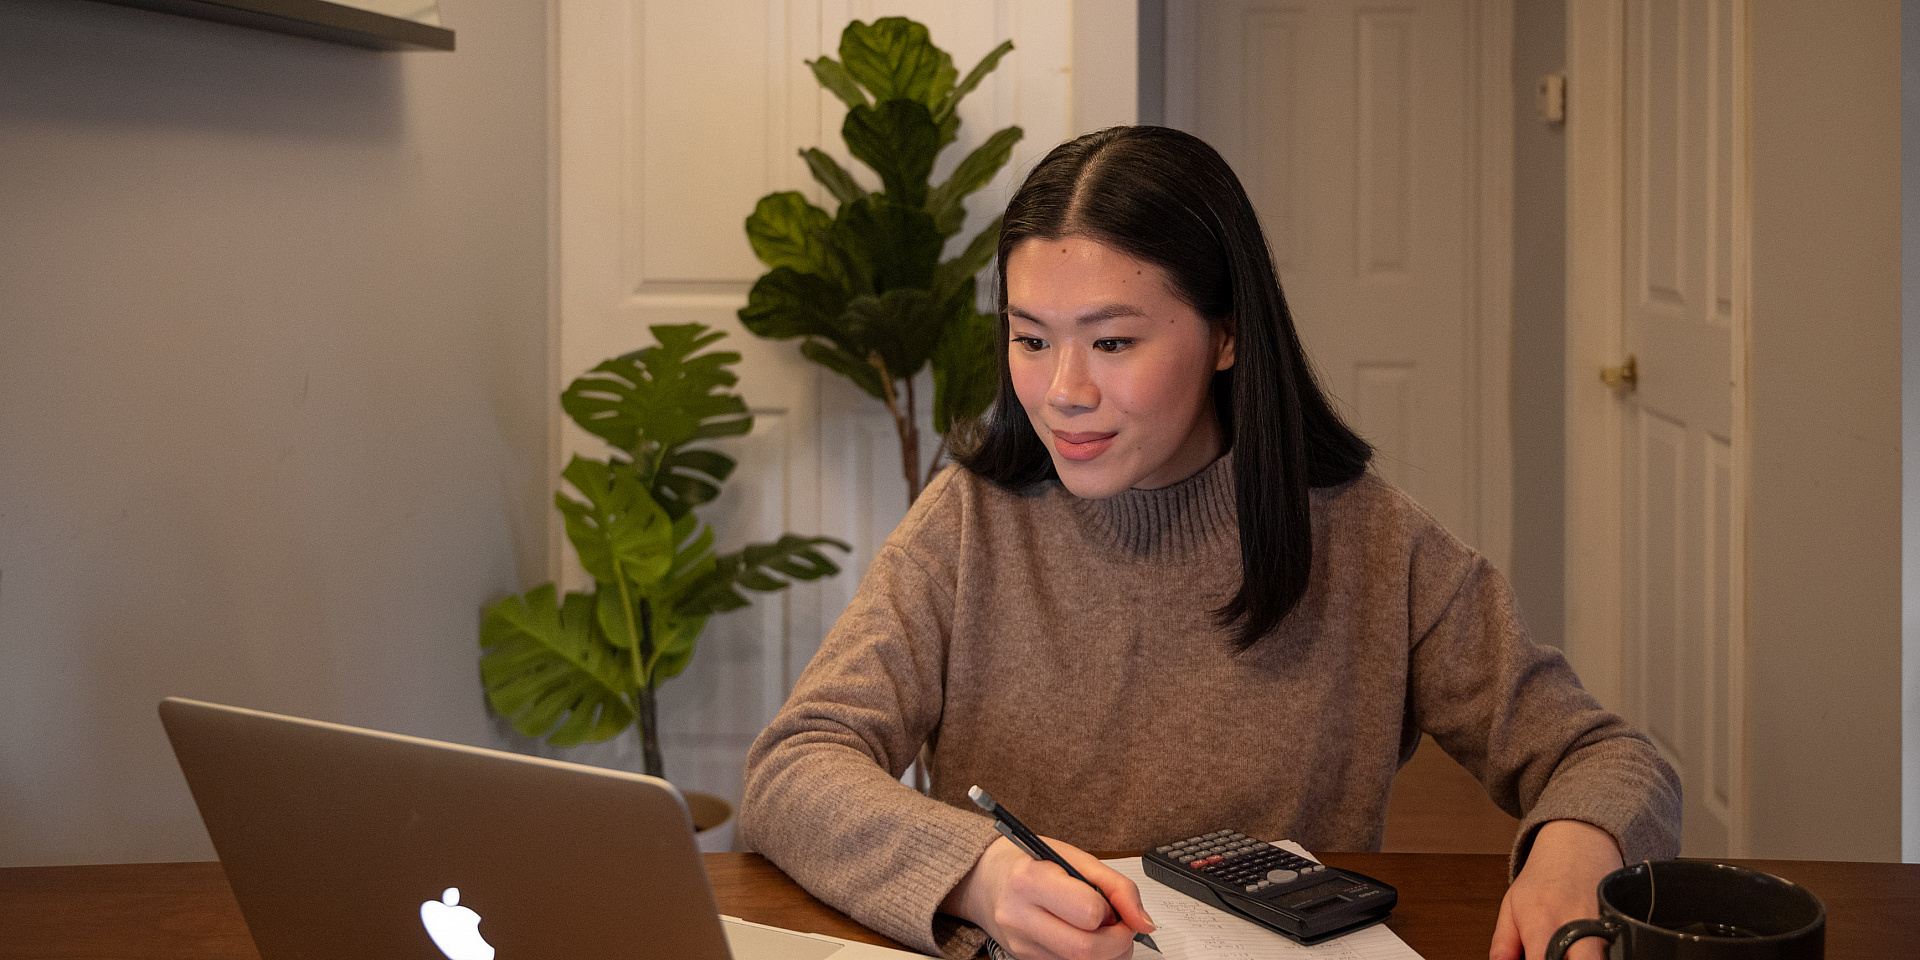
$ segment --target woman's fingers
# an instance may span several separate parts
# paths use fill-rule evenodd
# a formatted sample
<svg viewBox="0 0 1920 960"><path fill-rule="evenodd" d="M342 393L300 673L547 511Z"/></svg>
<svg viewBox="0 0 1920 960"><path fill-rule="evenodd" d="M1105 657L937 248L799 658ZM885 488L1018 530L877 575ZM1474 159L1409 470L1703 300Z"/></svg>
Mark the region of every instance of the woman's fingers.
<svg viewBox="0 0 1920 960"><path fill-rule="evenodd" d="M1019 960L1123 960L1132 953L1132 931L1120 924L1108 924L1091 930L1075 925L1037 904L1028 903L1023 906L1015 906L1001 924L998 939Z"/></svg>
<svg viewBox="0 0 1920 960"><path fill-rule="evenodd" d="M1055 843L1055 849L1104 894L1121 922L1135 932L1150 933L1156 926L1145 910L1136 884L1095 857L1069 845Z"/></svg>
<svg viewBox="0 0 1920 960"><path fill-rule="evenodd" d="M1523 946L1520 931L1515 919L1510 894L1503 898L1490 948L1490 960L1523 960Z"/></svg>
<svg viewBox="0 0 1920 960"><path fill-rule="evenodd" d="M1112 913L1098 891L1093 887L1074 879L1056 864L1044 862L1034 862L1017 870L1010 885L1016 901L1043 911L1052 917L1083 931L1097 930L1113 922Z"/></svg>
<svg viewBox="0 0 1920 960"><path fill-rule="evenodd" d="M1134 932L1151 928L1133 883L1082 851L1059 841L1047 840L1049 845L1095 886L1074 878L1055 863L1029 860L1010 869L995 914L996 939L1015 956L1025 960L1120 960L1131 955ZM1121 917L1118 923L1101 891L1112 897Z"/></svg>

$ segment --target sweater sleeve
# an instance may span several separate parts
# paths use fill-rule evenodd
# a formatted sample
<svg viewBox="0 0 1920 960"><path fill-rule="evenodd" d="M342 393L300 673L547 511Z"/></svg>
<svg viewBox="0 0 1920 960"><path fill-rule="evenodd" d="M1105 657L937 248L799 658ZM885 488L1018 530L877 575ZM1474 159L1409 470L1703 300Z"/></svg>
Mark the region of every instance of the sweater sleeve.
<svg viewBox="0 0 1920 960"><path fill-rule="evenodd" d="M1679 778L1649 741L1585 692L1560 650L1534 643L1527 635L1509 585L1485 560L1442 532L1416 541L1410 580L1410 627L1414 644L1410 660L1409 707L1414 721L1481 782L1497 805L1521 820L1509 866L1517 876L1540 825L1557 818L1584 821L1612 834L1626 862L1678 856L1681 807Z"/></svg>
<svg viewBox="0 0 1920 960"><path fill-rule="evenodd" d="M997 835L988 818L926 797L898 781L940 720L953 587L912 554L916 536L925 533L933 510L956 507L950 470L945 483L935 482L872 562L854 598L797 682L792 696L749 751L739 828L745 841L819 898L874 930L923 952L957 958L977 955L986 937L980 929L936 910Z"/></svg>

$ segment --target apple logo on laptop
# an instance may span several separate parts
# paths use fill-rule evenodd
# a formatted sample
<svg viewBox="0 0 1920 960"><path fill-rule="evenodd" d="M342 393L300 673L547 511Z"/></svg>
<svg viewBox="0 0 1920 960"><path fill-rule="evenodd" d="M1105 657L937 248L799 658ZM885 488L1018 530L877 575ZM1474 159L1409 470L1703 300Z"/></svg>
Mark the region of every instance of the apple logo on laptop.
<svg viewBox="0 0 1920 960"><path fill-rule="evenodd" d="M427 932L435 944L449 960L494 960L495 948L486 942L477 928L482 917L474 910L459 905L459 888L449 887L443 893L441 900L427 900L420 905L421 920Z"/></svg>

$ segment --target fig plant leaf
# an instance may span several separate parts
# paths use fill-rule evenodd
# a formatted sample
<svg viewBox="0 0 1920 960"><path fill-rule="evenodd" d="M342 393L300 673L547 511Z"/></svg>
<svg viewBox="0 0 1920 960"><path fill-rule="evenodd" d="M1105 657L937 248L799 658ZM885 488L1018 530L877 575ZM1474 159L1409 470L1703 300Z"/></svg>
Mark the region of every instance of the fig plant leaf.
<svg viewBox="0 0 1920 960"><path fill-rule="evenodd" d="M972 92L986 76L996 68L1002 58L1014 48L1011 40L1007 40L991 51L961 80L942 102L935 107L935 118L938 123L952 115L960 100Z"/></svg>
<svg viewBox="0 0 1920 960"><path fill-rule="evenodd" d="M851 203L867 193L834 158L818 148L804 148L801 154L814 178L832 194L840 204Z"/></svg>
<svg viewBox="0 0 1920 960"><path fill-rule="evenodd" d="M935 429L945 434L955 420L964 421L981 417L995 399L998 389L995 344L998 334L998 322L992 315L973 313L969 316L950 321L934 351L933 373L935 390L933 415Z"/></svg>
<svg viewBox="0 0 1920 960"><path fill-rule="evenodd" d="M965 212L960 200L986 185L997 171L1009 161L1013 147L1022 136L1019 128L1007 128L994 134L962 160L947 180L928 194L926 206L944 236L950 236L959 232L963 224ZM997 239L997 228L993 233Z"/></svg>
<svg viewBox="0 0 1920 960"><path fill-rule="evenodd" d="M934 45L926 26L902 17L880 18L870 25L855 20L843 31L839 51L846 71L878 101L901 99L916 101L930 108L939 105L954 88L958 74L949 55Z"/></svg>
<svg viewBox="0 0 1920 960"><path fill-rule="evenodd" d="M940 154L959 137L959 106L1014 48L1011 41L1000 43L960 79L951 56L934 44L926 27L903 17L849 23L842 33L838 57L807 61L818 81L848 107L841 133L849 155L866 165L880 181L873 192L819 147L800 150L809 171L838 205L832 214L787 192L762 198L745 223L750 245L769 270L753 286L739 317L750 333L772 339L797 339L802 356L852 381L858 388L886 404L896 426L910 502L941 465L944 438L922 473L916 378L931 364L934 384L933 429L944 437L955 422L978 417L994 399L998 375L991 330L983 337L974 278L994 257L1000 220L962 244L958 256L942 259L949 242L964 231L967 198L987 185L1006 166L1023 134L1018 126L995 131L966 154L938 186L929 183Z"/></svg>
<svg viewBox="0 0 1920 960"><path fill-rule="evenodd" d="M822 86L832 92L849 108L868 104L867 96L841 63L825 56L813 61L804 61L813 71Z"/></svg>
<svg viewBox="0 0 1920 960"><path fill-rule="evenodd" d="M913 207L924 206L928 196L928 180L941 147L939 131L928 107L911 99L881 100L876 106L857 106L849 111L843 124L842 135L852 155L866 164L879 175L886 195L898 203Z"/></svg>

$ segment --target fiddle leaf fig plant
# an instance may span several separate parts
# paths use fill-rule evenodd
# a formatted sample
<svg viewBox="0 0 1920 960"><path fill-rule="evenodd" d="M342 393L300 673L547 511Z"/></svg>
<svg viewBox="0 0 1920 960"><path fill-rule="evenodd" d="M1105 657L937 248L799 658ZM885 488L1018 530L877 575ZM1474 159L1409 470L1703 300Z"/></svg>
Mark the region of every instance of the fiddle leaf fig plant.
<svg viewBox="0 0 1920 960"><path fill-rule="evenodd" d="M998 386L994 358L995 318L976 309L975 276L994 256L1000 224L998 217L950 258L942 260L945 247L964 228L964 199L991 181L1024 133L1016 126L997 131L960 160L946 180L930 182L937 156L958 138L958 106L1014 47L1005 41L960 78L950 55L933 45L926 27L903 17L849 23L842 34L838 61L826 56L808 63L820 84L847 105L842 134L849 154L871 168L881 187L871 192L832 157L816 147L800 151L812 175L838 203L832 214L795 191L762 197L744 225L753 251L771 270L757 280L739 317L748 330L764 338L800 340L800 352L885 403L896 424L910 501L938 469L952 423L977 417L991 404ZM930 366L934 385L932 428L942 437L923 477L919 465L920 445L915 377Z"/></svg>
<svg viewBox="0 0 1920 960"><path fill-rule="evenodd" d="M609 739L637 724L646 774L663 775L656 707L658 685L685 670L709 616L749 605L745 591L772 592L839 572L823 548L849 549L841 540L789 534L727 554L713 552L714 532L694 511L715 498L737 463L730 457L695 443L748 433L753 423L742 398L726 390L738 381L729 368L741 358L733 352L699 352L725 335L698 324L653 326L658 344L606 361L573 382L561 396L562 408L578 425L615 448L606 461L574 456L561 475L577 494L555 493L567 534L595 590L560 594L551 582L488 606L481 626L481 675L490 705L523 734L561 747Z"/></svg>

